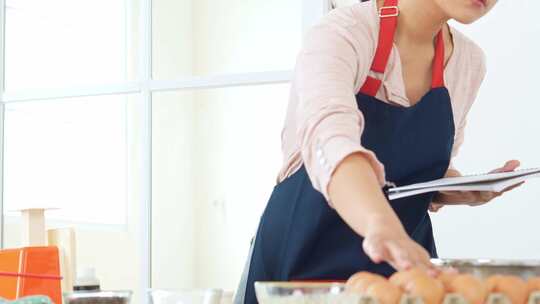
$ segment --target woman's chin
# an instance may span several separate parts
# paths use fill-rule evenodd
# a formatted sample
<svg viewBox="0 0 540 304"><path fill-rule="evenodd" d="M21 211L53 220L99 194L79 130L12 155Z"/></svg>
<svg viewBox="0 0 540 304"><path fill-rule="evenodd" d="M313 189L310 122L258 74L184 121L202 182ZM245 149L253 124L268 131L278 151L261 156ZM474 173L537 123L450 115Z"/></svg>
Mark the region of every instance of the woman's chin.
<svg viewBox="0 0 540 304"><path fill-rule="evenodd" d="M462 24L471 24L475 22L481 18L482 17L481 15L479 16L475 14L476 15L470 15L456 16L451 19L453 19L458 22Z"/></svg>

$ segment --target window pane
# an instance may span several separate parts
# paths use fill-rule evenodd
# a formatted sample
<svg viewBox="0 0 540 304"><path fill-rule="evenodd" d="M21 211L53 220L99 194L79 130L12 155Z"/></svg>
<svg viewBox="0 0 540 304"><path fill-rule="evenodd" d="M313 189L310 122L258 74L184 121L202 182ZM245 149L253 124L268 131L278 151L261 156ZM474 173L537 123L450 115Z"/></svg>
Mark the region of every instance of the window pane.
<svg viewBox="0 0 540 304"><path fill-rule="evenodd" d="M99 83L115 82L135 78L134 65L128 63L128 49L133 49L132 37L133 21L126 12L132 10L128 8L126 0L52 0L48 1L34 0L7 0L6 21L6 86L8 90L27 88L61 87ZM127 35L129 27L131 35Z"/></svg>
<svg viewBox="0 0 540 304"><path fill-rule="evenodd" d="M54 207L60 210L50 212L51 218L92 223L122 225L126 224L126 163L127 159L126 130L126 96L106 96L52 101L6 104L5 127L5 210L15 210L29 208Z"/></svg>
<svg viewBox="0 0 540 304"><path fill-rule="evenodd" d="M258 220L274 186L281 163L280 134L285 115L289 84L182 92L159 93L154 95L153 134L153 288L194 288L213 287L232 291L236 288Z"/></svg>
<svg viewBox="0 0 540 304"><path fill-rule="evenodd" d="M217 74L292 69L301 43L302 22L301 0L187 0L183 1L167 0L154 0L153 5L153 30L154 78L160 79L210 75Z"/></svg>

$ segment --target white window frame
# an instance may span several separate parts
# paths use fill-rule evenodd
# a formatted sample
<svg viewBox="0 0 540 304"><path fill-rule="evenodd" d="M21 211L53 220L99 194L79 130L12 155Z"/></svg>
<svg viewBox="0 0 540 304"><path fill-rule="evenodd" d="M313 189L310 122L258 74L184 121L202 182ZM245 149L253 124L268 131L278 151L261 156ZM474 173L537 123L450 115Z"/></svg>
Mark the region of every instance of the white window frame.
<svg viewBox="0 0 540 304"><path fill-rule="evenodd" d="M292 75L292 70L282 71L271 71L199 77L169 80L152 80L152 0L138 0L140 8L139 27L141 34L139 48L139 73L137 81L127 81L119 83L52 89L32 89L17 91L5 91L5 50L6 0L0 0L0 230L0 247L4 248L4 208L3 204L4 194L4 127L5 105L11 103L77 97L85 97L105 95L118 95L136 93L140 94L139 111L144 114L137 124L143 126L144 131L141 136L141 143L137 148L142 154L138 160L142 168L139 174L143 177L139 186L138 199L138 207L141 215L140 222L141 229L139 239L141 257L140 270L142 278L139 292L144 295L151 286L152 278L151 258L152 212L152 96L153 92L209 89L242 86L286 83L290 82ZM310 27L330 9L330 0L297 0L302 2L302 24L304 31ZM148 303L147 297L143 296L143 303Z"/></svg>

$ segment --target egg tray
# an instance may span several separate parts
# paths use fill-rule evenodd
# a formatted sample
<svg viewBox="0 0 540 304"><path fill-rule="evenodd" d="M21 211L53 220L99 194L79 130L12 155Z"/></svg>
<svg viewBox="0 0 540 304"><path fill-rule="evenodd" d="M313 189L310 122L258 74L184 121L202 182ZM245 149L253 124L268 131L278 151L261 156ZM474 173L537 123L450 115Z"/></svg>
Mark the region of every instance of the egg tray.
<svg viewBox="0 0 540 304"><path fill-rule="evenodd" d="M270 298L259 297L259 302L262 304L326 304L330 303L335 304L381 304L376 298L365 295L358 297L350 293L342 293L340 294L317 294L300 296L299 294L282 297ZM485 304L513 304L504 294L494 293L488 296ZM451 293L453 294L447 294L441 304L471 304L459 294ZM399 304L424 304L424 301L420 297L408 295L404 295L401 299ZM540 292L532 292L526 304L540 304Z"/></svg>
<svg viewBox="0 0 540 304"><path fill-rule="evenodd" d="M470 304L464 297L459 294L453 293L449 293L451 294L446 294L442 304ZM510 300L503 294L499 293L494 293L489 295L487 299L485 304L512 304ZM401 299L399 304L424 304L424 301L420 297L408 295L404 295ZM368 296L361 296L358 304L380 304L375 298ZM540 304L540 292L534 292L530 294L527 304Z"/></svg>
<svg viewBox="0 0 540 304"><path fill-rule="evenodd" d="M302 284L286 282L255 282L257 297L260 304L360 304L381 304L378 300L371 296L346 292L344 284L338 283L326 284L322 283ZM470 304L463 296L457 293L447 293L444 298L441 304ZM484 304L512 304L508 297L501 293L492 293L488 297ZM399 304L425 304L421 297L404 294L400 300ZM540 304L540 291L530 293L528 301L521 304Z"/></svg>
<svg viewBox="0 0 540 304"><path fill-rule="evenodd" d="M453 268L459 271L459 273L466 273L471 274L481 279L486 279L491 276L496 275L510 275L520 277L525 280L532 277L540 277L540 260L508 260L486 259L432 259L431 261L433 264L443 268Z"/></svg>

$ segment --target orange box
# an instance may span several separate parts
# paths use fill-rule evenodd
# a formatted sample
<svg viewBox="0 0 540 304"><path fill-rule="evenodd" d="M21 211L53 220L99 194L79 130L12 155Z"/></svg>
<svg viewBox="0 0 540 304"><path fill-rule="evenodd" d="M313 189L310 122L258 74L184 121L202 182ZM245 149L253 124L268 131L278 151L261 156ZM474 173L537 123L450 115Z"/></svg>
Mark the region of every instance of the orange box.
<svg viewBox="0 0 540 304"><path fill-rule="evenodd" d="M11 300L26 296L35 295L46 295L55 303L62 304L61 282L59 256L59 252L57 247L51 246L49 247L29 247L25 248L4 250L0 251L0 297Z"/></svg>

